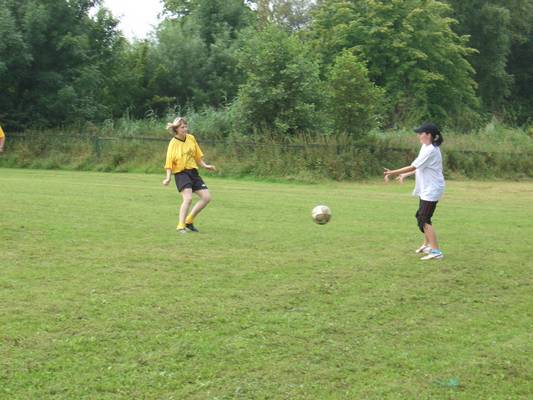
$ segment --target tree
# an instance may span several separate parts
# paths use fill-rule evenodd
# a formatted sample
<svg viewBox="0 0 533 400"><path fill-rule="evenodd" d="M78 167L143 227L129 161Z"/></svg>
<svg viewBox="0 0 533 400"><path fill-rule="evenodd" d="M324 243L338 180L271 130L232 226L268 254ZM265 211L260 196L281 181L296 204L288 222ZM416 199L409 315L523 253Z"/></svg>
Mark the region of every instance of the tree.
<svg viewBox="0 0 533 400"><path fill-rule="evenodd" d="M247 35L242 50L239 55L239 65L246 79L244 84L240 87L235 105L242 119L243 129L267 132L283 135L316 129L321 120L316 115L317 104L320 100L320 92L319 67L316 59L308 47L296 37L275 26L269 26L259 32L250 31Z"/></svg>
<svg viewBox="0 0 533 400"><path fill-rule="evenodd" d="M514 44L508 62L509 73L514 77L514 83L508 104L507 116L510 122L517 124L533 123L533 92L531 89L533 86L533 70L531 66L531 60L533 60L533 30L531 27L528 33L521 41Z"/></svg>
<svg viewBox="0 0 533 400"><path fill-rule="evenodd" d="M148 71L149 77L148 87L152 96L157 96L158 102L162 97L173 101L165 105L161 103L152 105L156 110L161 107L160 111L175 105L185 106L190 105L202 106L202 99L197 99L203 80L202 72L207 62L208 56L207 46L202 40L193 21L166 21L157 32L157 46L153 46L150 51Z"/></svg>
<svg viewBox="0 0 533 400"><path fill-rule="evenodd" d="M229 30L233 37L240 30L250 25L253 20L253 14L246 1L240 0L163 0L165 10L170 16L175 16L179 19L184 19L189 16L198 24L200 35L205 43L209 45L214 43L216 36L220 33Z"/></svg>
<svg viewBox="0 0 533 400"><path fill-rule="evenodd" d="M111 76L114 55L124 42L116 28L117 22L108 12L102 11L93 19L87 14L92 7L98 5L100 1L78 0L22 0L18 1L2 0L0 6L1 29L7 28L9 32L2 36L2 45L0 45L0 59L9 61L4 63L9 78L0 82L4 91L5 113L13 119L13 127L17 128L33 124L43 126L67 124L88 119L95 120L111 116L109 107L103 102L101 95L112 81Z"/></svg>
<svg viewBox="0 0 533 400"><path fill-rule="evenodd" d="M454 10L454 17L458 19L459 23L455 28L459 33L470 37L469 45L477 50L475 53L470 54L468 58L475 69L479 95L485 108L490 111L496 111L502 108L505 98L509 95L512 83L512 77L507 71L507 61L510 53L511 43L511 21L509 9L485 0L464 1L450 0Z"/></svg>
<svg viewBox="0 0 533 400"><path fill-rule="evenodd" d="M344 49L336 58L327 75L327 106L328 114L334 124L335 131L349 134L355 137L362 136L372 129L378 126L383 98L383 91L368 79L368 72L364 64L359 61L350 51Z"/></svg>
<svg viewBox="0 0 533 400"><path fill-rule="evenodd" d="M527 110L533 102L533 96L530 91L523 88L531 87L530 70L531 56L533 44L531 37L533 30L533 0L474 0L470 1L452 0L446 0L453 6L454 16L460 23L455 27L458 33L470 36L469 45L478 51L468 57L477 72L475 78L479 87L479 94L483 102L485 109L494 113L502 113L511 104L514 110L508 114L521 114L518 109Z"/></svg>
<svg viewBox="0 0 533 400"><path fill-rule="evenodd" d="M205 106L219 107L228 103L234 98L242 78L238 72L236 55L237 47L237 38L241 30L253 24L254 16L251 9L241 0L205 0L183 1L165 1L167 12L177 18L166 20L160 27L157 34L158 40L154 49L153 77L151 84L157 96L169 99L174 98L178 105L192 105L198 108Z"/></svg>
<svg viewBox="0 0 533 400"><path fill-rule="evenodd" d="M324 0L316 12L314 21L309 34L316 50L321 56L324 71L343 49L352 49L368 66L370 79L385 90L390 109L388 124L412 125L423 119L432 119L440 123L460 123L466 111L474 115L478 103L475 94L474 70L465 58L474 51L466 46L467 38L459 36L451 29L455 21L449 17L450 7L443 3L435 0Z"/></svg>
<svg viewBox="0 0 533 400"><path fill-rule="evenodd" d="M285 28L290 32L294 32L298 31L310 23L311 19L311 12L317 3L313 0L258 0L256 3L257 12L261 25L265 26L270 23L273 23Z"/></svg>
<svg viewBox="0 0 533 400"><path fill-rule="evenodd" d="M32 60L32 56L29 52L22 32L17 25L13 12L15 0L11 1L0 1L0 94L0 120L4 126L11 127L17 127L18 123L17 121L23 118L23 111L13 103L19 92L20 81L19 76L15 71L21 71L28 68Z"/></svg>

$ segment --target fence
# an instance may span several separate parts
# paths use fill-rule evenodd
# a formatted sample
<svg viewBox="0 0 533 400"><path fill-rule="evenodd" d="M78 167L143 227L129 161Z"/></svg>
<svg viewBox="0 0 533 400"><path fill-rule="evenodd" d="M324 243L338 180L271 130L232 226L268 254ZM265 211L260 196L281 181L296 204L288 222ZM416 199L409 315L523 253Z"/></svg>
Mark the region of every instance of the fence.
<svg viewBox="0 0 533 400"><path fill-rule="evenodd" d="M416 156L417 146L391 147L386 141L372 140L356 143L288 143L216 140L201 140L201 145L209 162L216 163L224 174L232 176L287 177L296 179L309 180L320 177L339 180L368 178L381 175L384 166L393 168L408 165ZM47 168L61 168L112 171L137 171L152 172L161 171L169 137L151 137L139 136L125 137L91 136L83 134L68 135L13 134L8 137L7 153L0 160L0 166ZM465 149L448 149L444 146L443 150L446 173L470 177L493 177L516 178L533 177L533 154L529 151L476 151Z"/></svg>

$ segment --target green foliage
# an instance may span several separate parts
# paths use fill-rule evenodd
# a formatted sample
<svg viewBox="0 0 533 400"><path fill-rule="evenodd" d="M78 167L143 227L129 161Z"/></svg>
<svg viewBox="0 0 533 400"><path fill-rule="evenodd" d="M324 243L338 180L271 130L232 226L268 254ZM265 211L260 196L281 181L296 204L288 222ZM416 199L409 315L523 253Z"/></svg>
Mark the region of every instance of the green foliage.
<svg viewBox="0 0 533 400"><path fill-rule="evenodd" d="M352 49L360 54L361 59L367 62L370 79L385 90L390 108L389 124L413 125L424 119L431 119L441 124L454 124L466 109L475 115L477 101L474 90L475 84L472 78L474 71L465 58L473 51L466 46L467 38L459 36L452 31L453 20L448 17L450 10L445 4L434 0L415 0L401 1L327 0L318 8L310 34L317 52L321 53L324 66L328 66L343 49Z"/></svg>
<svg viewBox="0 0 533 400"><path fill-rule="evenodd" d="M136 119L153 116L161 117L177 109L212 110L225 118L223 135L239 135L269 131L289 137L300 131L320 133L345 132L357 126L351 122L357 120L363 131L371 128L377 114L384 127L410 127L428 119L469 132L490 120L491 115L516 126L533 121L533 77L530 66L533 56L533 0L252 0L164 0L165 19L148 40L127 42L117 28L118 20L104 7L102 0L0 0L0 122L9 131L23 130L28 127L74 127L124 117ZM347 50L369 70L367 76L357 81L380 88L382 96L357 97L348 73L336 68L336 89L332 90L332 74L337 57ZM351 72L363 76L365 72L356 68ZM342 81L352 88L342 88Z"/></svg>
<svg viewBox="0 0 533 400"><path fill-rule="evenodd" d="M13 2L7 3L5 0L1 3L0 12L0 36L2 39L0 42L0 53L2 56L0 59L0 82L2 82L3 89L9 89L9 80L13 81L13 77L7 73L10 69L23 68L31 61L31 57L27 52L27 48L21 31L17 29L12 9ZM8 3L11 7L7 7Z"/></svg>
<svg viewBox="0 0 533 400"><path fill-rule="evenodd" d="M152 57L152 48L150 43L146 41L139 41L128 46L118 54L118 58L122 72L117 73L112 75L113 79L113 89L106 93L107 97L106 104L112 104L112 114L114 118L133 115L139 118L144 117L147 110L156 109L162 103L164 104L161 108L167 107L175 102L175 98L169 100L162 96L156 96L152 95L150 84L152 73L151 63Z"/></svg>
<svg viewBox="0 0 533 400"><path fill-rule="evenodd" d="M353 54L345 50L338 55L328 74L327 85L327 105L328 117L332 119L335 132L349 133L355 137L363 135L372 129L377 127L381 116L383 100L383 91L368 79L368 72L364 64L359 61Z"/></svg>
<svg viewBox="0 0 533 400"><path fill-rule="evenodd" d="M311 13L316 4L315 0L260 0L255 2L257 3L257 12L260 23L263 27L270 23L275 24L285 29L290 32L297 32L309 24L311 20Z"/></svg>
<svg viewBox="0 0 533 400"><path fill-rule="evenodd" d="M151 108L160 113L172 105L184 105L191 101L194 105L194 88L199 88L202 81L202 70L208 57L208 50L206 45L199 36L196 25L191 21L166 21L157 32L158 47L152 47L149 56L149 79L148 83L151 93L157 93L157 96L172 98L174 103L168 104L161 104L161 107L154 103Z"/></svg>
<svg viewBox="0 0 533 400"><path fill-rule="evenodd" d="M2 109L11 128L32 125L54 125L71 124L80 120L110 117L109 107L102 101L106 90L111 91L113 75L120 72L113 68L115 51L123 44L121 37L116 29L117 22L109 13L102 11L97 14L94 19L88 16L88 10L98 2L79 0L72 1L60 0L48 0L44 1L22 0L22 1L0 1L0 15L2 30L7 28L7 34L2 34L2 45L0 45L0 60L4 60L0 66L0 74L9 74L9 79L0 79L0 90L3 94L2 99Z"/></svg>
<svg viewBox="0 0 533 400"><path fill-rule="evenodd" d="M509 72L514 78L514 84L504 112L508 122L515 125L533 123L533 92L531 89L533 86L533 72L531 66L531 60L533 60L533 28L531 28L527 34L526 39L521 43L515 43L512 48L512 52L509 61Z"/></svg>
<svg viewBox="0 0 533 400"><path fill-rule="evenodd" d="M242 80L237 67L236 53L238 32L253 23L253 16L250 9L240 0L224 1L168 2L166 6L170 14L177 15L178 19L168 19L157 29L157 45L151 46L151 56L149 60L149 92L154 95L147 105L161 116L167 108L174 106L192 106L198 108L209 106L217 107L227 105L236 95L238 87Z"/></svg>
<svg viewBox="0 0 533 400"><path fill-rule="evenodd" d="M509 95L512 82L512 78L507 71L507 62L511 45L511 20L509 10L505 7L486 0L468 1L449 1L453 6L455 16L460 22L456 28L463 34L470 35L469 45L479 51L468 56L476 71L476 80L479 86L479 94L486 108L491 111L496 111L501 109L505 98Z"/></svg>
<svg viewBox="0 0 533 400"><path fill-rule="evenodd" d="M217 38L228 34L234 39L239 31L249 26L253 21L253 15L249 9L242 0L198 0L197 5L191 15L193 19L199 27L200 36L204 42L209 46L215 43Z"/></svg>
<svg viewBox="0 0 533 400"><path fill-rule="evenodd" d="M234 126L236 118L233 114L234 109L229 107L225 109L220 109L206 108L198 112L191 111L187 113L187 120L191 131L199 134L205 140L222 140L228 137L234 130Z"/></svg>
<svg viewBox="0 0 533 400"><path fill-rule="evenodd" d="M317 117L316 108L321 99L318 64L309 48L297 38L275 26L269 26L258 32L249 31L239 56L239 65L245 76L246 82L240 87L235 105L242 120L242 131L249 131L255 128L265 133L272 132L278 135L291 134L302 131L316 129L321 120Z"/></svg>
<svg viewBox="0 0 533 400"><path fill-rule="evenodd" d="M479 86L479 94L486 109L498 115L502 115L512 123L522 123L532 116L530 106L533 102L533 96L530 90L524 90L532 85L530 69L527 65L533 54L533 26L531 22L533 18L533 0L476 0L472 1L446 0L453 6L454 16L459 22L456 27L457 32L470 36L469 45L479 51L468 57L477 72L475 78Z"/></svg>
<svg viewBox="0 0 533 400"><path fill-rule="evenodd" d="M170 12L178 16L186 16L190 14L197 6L200 0L163 0L164 7L167 12Z"/></svg>

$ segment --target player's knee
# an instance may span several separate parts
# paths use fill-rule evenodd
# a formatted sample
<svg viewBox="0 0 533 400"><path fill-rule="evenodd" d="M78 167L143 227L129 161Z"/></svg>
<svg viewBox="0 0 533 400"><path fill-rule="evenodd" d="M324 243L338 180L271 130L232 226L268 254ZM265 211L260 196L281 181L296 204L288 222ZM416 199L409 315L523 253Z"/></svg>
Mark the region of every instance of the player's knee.
<svg viewBox="0 0 533 400"><path fill-rule="evenodd" d="M183 203L188 204L190 204L192 201L192 194L188 193L183 193L182 195L182 199Z"/></svg>
<svg viewBox="0 0 533 400"><path fill-rule="evenodd" d="M421 232L423 233L425 232L424 230L425 226L427 223L426 219L422 217L418 216L417 219L417 224Z"/></svg>

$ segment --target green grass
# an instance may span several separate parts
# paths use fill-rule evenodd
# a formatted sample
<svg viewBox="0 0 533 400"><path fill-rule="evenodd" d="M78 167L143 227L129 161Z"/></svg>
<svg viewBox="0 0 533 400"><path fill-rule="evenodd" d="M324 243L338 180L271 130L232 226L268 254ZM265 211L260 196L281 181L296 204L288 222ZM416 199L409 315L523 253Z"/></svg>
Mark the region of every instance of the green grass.
<svg viewBox="0 0 533 400"><path fill-rule="evenodd" d="M176 189L161 187L162 175L120 174L0 169L0 399L19 399L531 399L533 368L533 309L532 246L533 191L530 183L451 182L433 220L446 257L442 262L422 263L412 251L422 241L413 216L418 202L410 196L412 182L402 186L377 183L330 183L315 185L243 181L205 177L215 199L196 222L202 233L179 236L174 232L178 202ZM329 205L334 213L332 223L321 227L310 222L310 209L319 202Z"/></svg>

